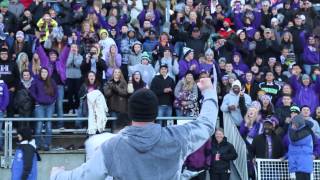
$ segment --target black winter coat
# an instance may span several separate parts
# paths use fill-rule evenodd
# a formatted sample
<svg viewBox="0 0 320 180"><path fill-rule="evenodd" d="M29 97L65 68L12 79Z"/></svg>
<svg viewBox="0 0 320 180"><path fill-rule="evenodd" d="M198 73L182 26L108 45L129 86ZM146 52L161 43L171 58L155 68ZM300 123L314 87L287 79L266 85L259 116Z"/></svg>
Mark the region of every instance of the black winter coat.
<svg viewBox="0 0 320 180"><path fill-rule="evenodd" d="M256 136L253 140L251 147L251 151L254 157L268 159L267 155L268 153L268 146L267 139L265 134L261 134L261 135ZM284 150L283 145L280 137L275 134L273 134L271 135L272 141L272 159L274 159L281 158L284 154Z"/></svg>
<svg viewBox="0 0 320 180"><path fill-rule="evenodd" d="M216 141L215 137L214 140L212 142L212 148L211 153L212 151L212 156L211 169L213 173L226 173L230 172L230 164L233 160L237 159L238 155L233 145L227 141L226 136L220 144ZM215 160L215 157L218 152L220 155L220 160L218 161Z"/></svg>

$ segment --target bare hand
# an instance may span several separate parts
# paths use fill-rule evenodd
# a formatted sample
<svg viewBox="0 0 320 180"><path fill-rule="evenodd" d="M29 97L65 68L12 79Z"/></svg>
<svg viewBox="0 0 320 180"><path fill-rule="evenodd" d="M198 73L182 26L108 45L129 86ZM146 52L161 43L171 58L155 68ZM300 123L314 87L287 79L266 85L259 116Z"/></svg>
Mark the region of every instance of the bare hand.
<svg viewBox="0 0 320 180"><path fill-rule="evenodd" d="M201 78L197 84L201 92L202 92L208 89L213 89L213 85L210 78Z"/></svg>
<svg viewBox="0 0 320 180"><path fill-rule="evenodd" d="M233 111L236 110L236 106L234 105L230 105L232 106L228 106L229 111Z"/></svg>

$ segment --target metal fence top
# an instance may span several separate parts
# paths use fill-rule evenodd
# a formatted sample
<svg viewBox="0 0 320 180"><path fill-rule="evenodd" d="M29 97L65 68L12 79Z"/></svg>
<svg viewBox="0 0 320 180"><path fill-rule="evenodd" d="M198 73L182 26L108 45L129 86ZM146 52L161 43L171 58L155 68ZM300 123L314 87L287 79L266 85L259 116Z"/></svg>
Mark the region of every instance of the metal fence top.
<svg viewBox="0 0 320 180"><path fill-rule="evenodd" d="M0 118L0 121L10 121L14 122L19 121L87 121L88 119L88 117L72 117L54 118L39 118L32 117L28 118ZM198 117L157 117L156 120L194 120ZM114 117L107 117L107 120L115 120L118 118Z"/></svg>

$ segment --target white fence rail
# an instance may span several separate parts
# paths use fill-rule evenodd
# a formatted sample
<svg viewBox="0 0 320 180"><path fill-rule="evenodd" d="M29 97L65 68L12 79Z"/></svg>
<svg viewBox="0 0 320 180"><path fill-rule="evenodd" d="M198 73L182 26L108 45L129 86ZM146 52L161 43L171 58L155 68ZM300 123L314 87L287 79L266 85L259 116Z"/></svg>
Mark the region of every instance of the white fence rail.
<svg viewBox="0 0 320 180"><path fill-rule="evenodd" d="M256 159L256 169L257 173L256 176L257 180L289 180L290 178L290 174L288 168L288 161L282 161L279 159ZM315 180L319 180L320 178L320 160L314 160L313 165L313 174L311 179Z"/></svg>

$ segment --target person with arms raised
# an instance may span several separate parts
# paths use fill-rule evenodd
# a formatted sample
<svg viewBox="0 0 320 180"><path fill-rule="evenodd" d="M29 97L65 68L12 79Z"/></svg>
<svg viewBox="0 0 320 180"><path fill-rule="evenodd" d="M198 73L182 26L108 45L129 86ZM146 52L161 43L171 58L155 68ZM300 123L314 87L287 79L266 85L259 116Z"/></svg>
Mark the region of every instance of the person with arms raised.
<svg viewBox="0 0 320 180"><path fill-rule="evenodd" d="M202 78L198 84L199 88L204 96L201 112L197 120L182 125L176 126L162 127L154 122L157 116L158 108L158 103L156 95L150 90L146 89L142 89L135 92L129 99L129 116L132 121L132 125L127 127L114 137L104 143L89 161L77 168L70 171L64 171L64 167L56 167L52 169L51 176L51 180L70 179L88 179L103 180L108 174L116 179L147 180L152 179L165 180L169 179L174 180L180 179L180 175L183 163L187 156L202 146L214 132L218 111L218 107L216 87L216 79L213 86L209 78Z"/></svg>

